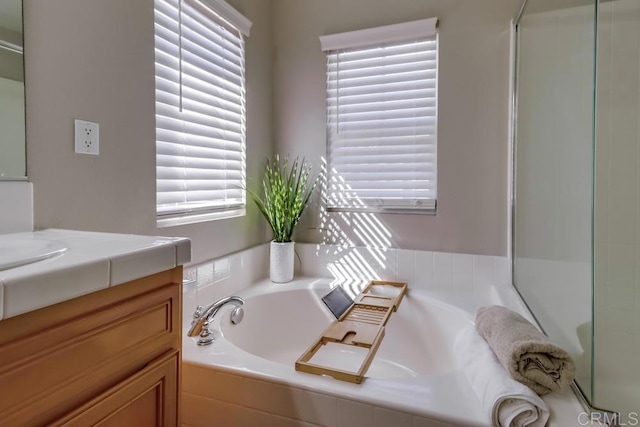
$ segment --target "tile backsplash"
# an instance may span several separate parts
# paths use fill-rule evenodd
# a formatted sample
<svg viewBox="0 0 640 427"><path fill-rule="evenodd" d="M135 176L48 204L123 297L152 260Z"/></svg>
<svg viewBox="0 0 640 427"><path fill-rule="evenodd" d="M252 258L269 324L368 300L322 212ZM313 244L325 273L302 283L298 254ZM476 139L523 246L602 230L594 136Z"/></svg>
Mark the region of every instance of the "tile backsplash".
<svg viewBox="0 0 640 427"><path fill-rule="evenodd" d="M185 324L190 324L194 309L199 304L207 304L225 296L232 294L268 276L269 244L262 244L257 246L184 269L183 318Z"/></svg>
<svg viewBox="0 0 640 427"><path fill-rule="evenodd" d="M368 280L374 279L406 281L410 288L443 288L470 291L482 287L510 284L510 266L507 258L491 256L441 252L417 251L389 248L346 247L312 244L295 244L300 258L297 273L304 276L321 277L349 280L357 279Z"/></svg>
<svg viewBox="0 0 640 427"><path fill-rule="evenodd" d="M337 281L394 280L407 282L411 289L444 289L469 292L486 291L492 287L510 285L510 265L507 257L409 250L390 248L357 247L296 243L296 276L331 278ZM190 320L196 305L209 303L247 287L269 275L269 244L265 243L245 250L190 267L185 269L184 306L185 321Z"/></svg>

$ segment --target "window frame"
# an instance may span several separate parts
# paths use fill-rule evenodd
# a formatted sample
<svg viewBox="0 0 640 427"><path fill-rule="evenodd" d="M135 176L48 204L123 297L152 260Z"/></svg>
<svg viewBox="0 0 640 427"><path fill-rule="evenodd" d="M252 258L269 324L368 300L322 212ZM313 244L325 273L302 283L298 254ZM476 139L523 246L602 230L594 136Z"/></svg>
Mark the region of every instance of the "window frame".
<svg viewBox="0 0 640 427"><path fill-rule="evenodd" d="M249 36L252 23L224 0L154 0L154 20L156 143L156 222L158 227L165 227L244 216L246 211L246 52L245 39ZM229 101L209 83L195 89L184 85L194 81L193 70L199 68L186 58L202 46L210 49L202 50L207 58L200 56L195 57L213 78L224 83L225 77L236 76L236 84L239 90L236 118L228 124L239 127L239 133L230 140L226 125L226 109L219 105L223 103L235 104L233 100ZM225 64L234 64L222 55L229 52L225 45L234 41L238 41L236 54L241 68L233 71ZM222 34L218 37L202 37L212 44L199 44L187 39L187 34L198 37L205 35L212 36L216 31ZM193 196L197 191L213 193L211 200L201 195L188 202L189 191ZM160 132L173 134L163 144L169 148L160 148ZM193 110L186 106L200 103L200 109L211 109L211 116L197 109ZM183 193L184 201L166 201L179 196L171 196L170 192ZM162 96L168 93L173 96L173 104L162 103ZM225 165L228 153L234 157L232 170ZM206 134L200 136L193 129L200 125ZM199 147L208 151L199 156L188 151L198 151ZM161 68L171 73L171 78L162 77ZM193 166L189 161L209 163L205 166ZM162 19L173 24L171 29L161 24ZM182 9L186 6L195 14L191 16ZM203 176L193 176L193 171L202 170ZM171 147L177 152L177 147L182 147L182 153L174 154ZM174 190L169 188L179 186L182 182L183 189ZM209 98L212 102L204 102L196 98ZM222 164L221 168L211 167L213 163ZM160 171L164 168L173 169L171 173ZM198 137L202 145L191 142ZM173 86L171 93L164 90L168 86ZM170 37L170 41L163 40L162 34ZM214 131L221 135L215 138L211 136ZM178 124L166 126L171 120ZM166 63L167 59L172 60L170 67ZM198 114L204 123L195 119ZM182 44L191 44L191 50ZM241 182L236 190L234 183ZM221 204L218 194L223 194ZM191 170L192 178L186 178ZM160 196L165 196L162 204ZM197 19L203 19L199 25ZM180 177L180 168L184 177ZM229 194L235 194L229 200Z"/></svg>
<svg viewBox="0 0 640 427"><path fill-rule="evenodd" d="M420 214L435 215L437 211L437 154L439 56L439 26L437 18L429 18L404 23L323 36L320 37L322 50L327 56L327 67L326 71L327 81L327 157L327 190L324 201L327 212L363 212L405 214ZM332 89L338 94L332 98L330 86L330 75L331 55L337 56L338 64L340 52L356 52L383 46L414 42L430 38L435 39L435 93L434 134L424 139L433 138L433 160L425 164L433 169L432 175L433 185L425 185L425 191L432 191L433 197L414 198L410 197L375 196L366 198L356 194L359 190L332 189L331 186L341 182L338 171L337 180L331 165L332 144L344 145L346 143L336 138L332 139L332 129L337 135L340 123L331 123L330 102L336 100L336 108L340 108L339 97L339 89ZM403 192L415 193L415 189L409 190L402 188ZM356 195L344 197L340 196L350 192ZM403 185L412 180L403 178ZM363 172L361 177L365 177L371 172ZM380 193L381 187L372 188ZM361 137L372 140L377 137ZM335 85L339 86L339 80L335 80ZM382 61L383 55L376 59ZM339 110L334 114L339 117ZM412 154L409 150L405 154ZM340 204L337 200L344 200Z"/></svg>

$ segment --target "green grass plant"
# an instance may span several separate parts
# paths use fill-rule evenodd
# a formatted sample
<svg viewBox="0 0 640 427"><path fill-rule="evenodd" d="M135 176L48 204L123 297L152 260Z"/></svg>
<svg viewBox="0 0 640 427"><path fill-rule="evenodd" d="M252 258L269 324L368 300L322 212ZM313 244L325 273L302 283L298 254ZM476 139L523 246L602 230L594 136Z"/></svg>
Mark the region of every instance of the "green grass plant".
<svg viewBox="0 0 640 427"><path fill-rule="evenodd" d="M277 154L266 161L265 175L262 181L261 189L257 192L247 189L249 196L255 203L267 221L273 232L273 241L278 242L291 242L294 230L304 210L308 204L316 185L317 179L311 180L311 167L303 158L301 162L297 159L290 163L288 157L282 159Z"/></svg>

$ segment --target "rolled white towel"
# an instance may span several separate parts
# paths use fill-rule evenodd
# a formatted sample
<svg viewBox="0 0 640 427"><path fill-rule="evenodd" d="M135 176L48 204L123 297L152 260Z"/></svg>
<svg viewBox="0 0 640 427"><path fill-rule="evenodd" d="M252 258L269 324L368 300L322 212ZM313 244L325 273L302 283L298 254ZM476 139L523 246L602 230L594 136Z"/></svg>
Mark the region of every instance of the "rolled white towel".
<svg viewBox="0 0 640 427"><path fill-rule="evenodd" d="M459 362L474 391L482 403L492 422L492 426L499 427L544 427L549 419L549 409L545 402L534 392L526 386L512 379L497 358L487 343L477 332L472 325L460 332L456 340L454 351Z"/></svg>

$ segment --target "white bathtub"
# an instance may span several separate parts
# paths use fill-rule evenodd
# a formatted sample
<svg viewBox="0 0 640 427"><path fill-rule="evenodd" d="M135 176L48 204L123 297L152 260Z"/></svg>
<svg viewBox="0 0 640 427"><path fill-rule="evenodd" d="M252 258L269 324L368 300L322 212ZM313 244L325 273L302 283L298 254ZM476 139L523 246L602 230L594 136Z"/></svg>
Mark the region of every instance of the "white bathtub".
<svg viewBox="0 0 640 427"><path fill-rule="evenodd" d="M362 384L358 385L320 376L295 371L294 362L334 319L320 299L331 287L330 279L298 279L288 284L276 284L266 281L237 293L245 299L245 318L239 325L232 325L229 320L230 308L219 313L220 320L213 324L219 336L212 345L205 347L196 346L195 338L185 338L183 348L183 360L192 363L251 379L267 380L278 384L361 403L366 407L389 410L408 418L415 426L472 425L489 425L477 398L472 392L466 379L456 365L452 350L457 332L470 323L473 317L471 313L451 304L444 303L423 291L410 290L387 324L385 337ZM304 411L299 410L287 416L306 421ZM237 402L227 402L243 407L249 404L240 396ZM334 425L342 425L338 408ZM377 419L378 425L404 425L396 422L381 424ZM332 425L332 417L321 425Z"/></svg>
<svg viewBox="0 0 640 427"><path fill-rule="evenodd" d="M319 299L333 286L330 279L299 278L288 284L274 284L266 280L235 293L245 298L245 318L238 326L229 322L231 307L221 310L213 326L218 339L205 348L196 345L197 338L186 337L193 300L185 308L183 341L183 423L190 426L259 427L267 426L300 427L322 426L331 427L411 427L488 426L489 420L466 378L458 368L451 352L457 332L471 321L477 308L483 305L502 304L532 319L512 287L489 287L471 292L436 289L410 289L387 325L385 338L362 384L358 385L296 371L293 364L334 318ZM571 391L543 396L552 411L549 426L558 427L578 426L582 407ZM197 301L203 306L224 295L203 293L205 300Z"/></svg>
<svg viewBox="0 0 640 427"><path fill-rule="evenodd" d="M328 281L312 281L303 288L285 289L281 287L263 286L254 288L242 293L245 300L245 317L240 325L231 325L227 316L223 316L221 331L223 337L240 349L264 359L292 367L298 358L335 318L324 305L320 298L329 291ZM469 314L457 308L413 292L403 301L399 310L392 315L386 329L385 337L367 373L368 378L406 379L447 373L457 369L451 351L453 340L458 332L471 321ZM348 352L342 352L341 357L349 357Z"/></svg>

